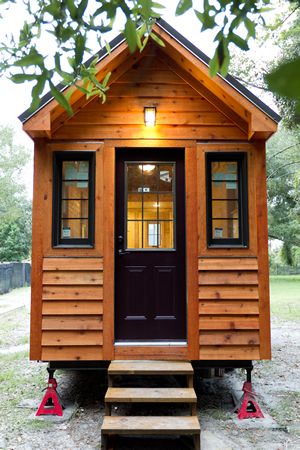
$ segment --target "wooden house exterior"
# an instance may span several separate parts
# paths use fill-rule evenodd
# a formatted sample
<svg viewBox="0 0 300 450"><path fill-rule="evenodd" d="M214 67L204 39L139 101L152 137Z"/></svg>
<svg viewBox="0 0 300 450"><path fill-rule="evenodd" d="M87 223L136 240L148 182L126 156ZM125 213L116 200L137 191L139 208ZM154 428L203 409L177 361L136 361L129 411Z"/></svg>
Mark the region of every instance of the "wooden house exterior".
<svg viewBox="0 0 300 450"><path fill-rule="evenodd" d="M46 96L38 112L20 115L24 129L34 139L34 172L31 327L30 359L46 361L86 361L152 359L217 361L270 359L270 327L265 142L276 130L279 117L230 76L210 78L206 57L162 20L153 27L166 46L149 43L144 52L131 54L125 41L118 37L112 44L110 53L100 52L97 67L99 80L111 71L107 101L102 105L98 98L87 99L76 89L70 98L74 114L71 118L54 99ZM144 107L156 107L156 125L145 127Z"/></svg>

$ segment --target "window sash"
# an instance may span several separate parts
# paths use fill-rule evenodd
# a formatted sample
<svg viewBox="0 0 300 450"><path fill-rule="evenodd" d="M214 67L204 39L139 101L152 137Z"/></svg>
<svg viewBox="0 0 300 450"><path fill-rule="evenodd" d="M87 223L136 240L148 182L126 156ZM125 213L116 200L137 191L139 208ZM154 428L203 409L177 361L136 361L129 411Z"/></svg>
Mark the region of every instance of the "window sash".
<svg viewBox="0 0 300 450"><path fill-rule="evenodd" d="M247 194L248 190L247 171L247 153L243 152L227 153L219 153L206 153L206 181L207 203L207 243L208 247L248 247L249 240L248 211L248 198ZM232 163L236 164L237 170L236 175L232 174L213 173L213 163ZM225 183L225 189L235 191L232 198L228 192L220 197L216 198L213 194L212 183ZM219 209L222 209L222 214L218 215L216 212L219 204ZM234 212L233 206L238 206Z"/></svg>
<svg viewBox="0 0 300 450"><path fill-rule="evenodd" d="M93 247L94 243L95 191L95 152L75 152L67 151L65 152L54 152L53 159L53 214L52 239L54 247L63 246L73 247L80 246L84 246ZM66 161L76 161L80 162L87 161L89 164L87 177L75 179L67 179L63 178L63 163ZM87 191L79 198L67 197L63 192L63 186L66 182L87 183ZM63 205L71 204L78 199L82 204L78 205L79 210L85 206L85 211L84 216L72 217L62 211ZM69 221L74 224L78 223L77 228L80 227L80 234L84 233L85 237L68 237L68 228L65 224L65 235L64 237L63 225Z"/></svg>

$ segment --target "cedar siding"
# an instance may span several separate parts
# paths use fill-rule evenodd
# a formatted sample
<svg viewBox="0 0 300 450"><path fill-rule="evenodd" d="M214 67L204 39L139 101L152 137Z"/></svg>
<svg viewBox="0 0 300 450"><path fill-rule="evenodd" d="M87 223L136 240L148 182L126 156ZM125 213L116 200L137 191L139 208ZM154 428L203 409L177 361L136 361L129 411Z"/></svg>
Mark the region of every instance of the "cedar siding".
<svg viewBox="0 0 300 450"><path fill-rule="evenodd" d="M97 64L99 80L111 71L107 100L103 105L98 98L87 99L77 90L70 96L74 114L70 118L53 98L33 115L26 118L24 129L35 141L33 219L31 342L30 359L49 361L94 361L119 359L235 360L270 359L270 313L269 309L265 142L276 130L276 120L219 75L211 80L205 63L163 27L158 24L155 29L165 43L165 48L151 42L142 53L130 54L126 42L121 42ZM123 148L135 149L137 153L144 147L160 149L165 148L184 149L185 179L186 273L187 317L187 343L179 345L114 345L115 267L115 167L116 149ZM95 152L95 169L94 242L92 246L54 246L52 239L53 176L53 152ZM206 207L207 190L206 155L211 152L243 153L247 161L248 242L246 246L208 246ZM145 128L143 112L144 106L156 106L156 127Z"/></svg>

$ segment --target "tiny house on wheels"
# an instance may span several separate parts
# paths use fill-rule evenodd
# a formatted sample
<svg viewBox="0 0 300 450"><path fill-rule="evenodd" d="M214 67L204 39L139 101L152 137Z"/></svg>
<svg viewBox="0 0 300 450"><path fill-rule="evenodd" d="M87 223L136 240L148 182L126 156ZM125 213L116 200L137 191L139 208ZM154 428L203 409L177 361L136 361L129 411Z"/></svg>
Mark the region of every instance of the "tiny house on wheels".
<svg viewBox="0 0 300 450"><path fill-rule="evenodd" d="M37 112L27 111L20 116L24 129L35 142L34 164L31 337L30 359L50 362L52 367L87 366L110 360L195 360L210 366L234 365L241 368L253 360L270 359L270 318L269 305L265 141L276 131L279 116L230 76L210 78L207 57L161 19L153 27L165 46L150 41L144 51L131 54L122 36L111 42L111 51L100 50L96 76L101 80L111 71L107 101L103 104L96 98L87 99L78 89L69 97L74 113L71 118L50 95L45 95Z"/></svg>

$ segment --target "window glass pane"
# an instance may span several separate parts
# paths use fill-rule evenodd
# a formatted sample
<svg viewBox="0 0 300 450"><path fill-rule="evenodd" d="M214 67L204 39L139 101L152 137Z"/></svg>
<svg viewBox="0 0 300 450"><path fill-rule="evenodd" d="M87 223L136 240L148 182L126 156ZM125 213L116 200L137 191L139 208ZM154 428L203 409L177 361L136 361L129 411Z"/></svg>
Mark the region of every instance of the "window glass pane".
<svg viewBox="0 0 300 450"><path fill-rule="evenodd" d="M174 164L162 163L164 164L148 162L150 163L127 163L126 167L127 175L127 240L126 248L174 248L173 230L174 224L174 191L173 187L174 179Z"/></svg>
<svg viewBox="0 0 300 450"><path fill-rule="evenodd" d="M143 178L144 192L151 192L155 191L155 193L158 189L158 165L149 163L147 164L138 165L140 169L142 166L143 172Z"/></svg>
<svg viewBox="0 0 300 450"><path fill-rule="evenodd" d="M160 243L160 224L154 223L147 223L147 235L148 233L147 240L147 247L159 247Z"/></svg>
<svg viewBox="0 0 300 450"><path fill-rule="evenodd" d="M61 224L61 238L64 239L85 238L89 237L88 236L88 219L62 219Z"/></svg>
<svg viewBox="0 0 300 450"><path fill-rule="evenodd" d="M222 239L231 238L238 239L239 237L239 231L238 220L227 220L221 219L219 220L212 220L212 238L215 239Z"/></svg>
<svg viewBox="0 0 300 450"><path fill-rule="evenodd" d="M62 200L61 211L61 217L64 218L88 218L88 200Z"/></svg>
<svg viewBox="0 0 300 450"><path fill-rule="evenodd" d="M239 214L238 213L238 201L226 200L213 200L212 203L212 217L215 218L238 218Z"/></svg>
<svg viewBox="0 0 300 450"><path fill-rule="evenodd" d="M62 198L65 199L88 199L88 182L86 181L63 181L62 184Z"/></svg>
<svg viewBox="0 0 300 450"><path fill-rule="evenodd" d="M212 176L212 180L215 181L234 181L238 179L238 165L236 161L220 161L216 162L212 162L211 164Z"/></svg>
<svg viewBox="0 0 300 450"><path fill-rule="evenodd" d="M63 161L62 166L62 179L65 180L88 180L89 176L89 161Z"/></svg>
<svg viewBox="0 0 300 450"><path fill-rule="evenodd" d="M127 216L128 220L141 220L142 218L142 194L136 193L130 193L128 194L127 205Z"/></svg>
<svg viewBox="0 0 300 450"><path fill-rule="evenodd" d="M159 208L157 195L156 193L154 194L144 194L143 196L144 208L144 212L143 219L146 220L157 220L158 216L158 206Z"/></svg>
<svg viewBox="0 0 300 450"><path fill-rule="evenodd" d="M142 169L138 167L140 166L137 164L127 164L127 184L128 192L142 192L143 190L143 180Z"/></svg>
<svg viewBox="0 0 300 450"><path fill-rule="evenodd" d="M159 248L170 249L174 248L173 231L174 221L168 221L150 222L145 221L143 230L144 240L144 248Z"/></svg>
<svg viewBox="0 0 300 450"><path fill-rule="evenodd" d="M142 241L142 236L143 222L141 221L128 221L127 224L127 248L137 248L135 249L143 248Z"/></svg>
<svg viewBox="0 0 300 450"><path fill-rule="evenodd" d="M238 185L237 181L233 181L219 182L213 181L212 184L212 198L215 199L238 199L239 196L238 191Z"/></svg>
<svg viewBox="0 0 300 450"><path fill-rule="evenodd" d="M168 194L159 194L159 199L158 203L159 209L159 219L162 220L173 220L173 197L172 193Z"/></svg>
<svg viewBox="0 0 300 450"><path fill-rule="evenodd" d="M173 172L174 168L173 164L170 164L166 165L159 165L158 169L159 171L159 191L172 191L173 187Z"/></svg>

